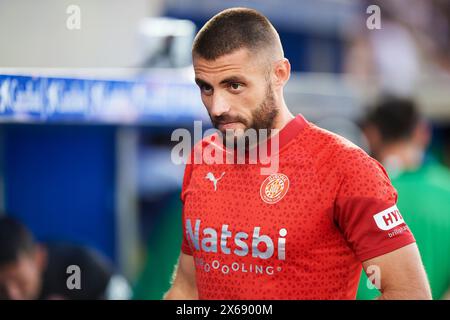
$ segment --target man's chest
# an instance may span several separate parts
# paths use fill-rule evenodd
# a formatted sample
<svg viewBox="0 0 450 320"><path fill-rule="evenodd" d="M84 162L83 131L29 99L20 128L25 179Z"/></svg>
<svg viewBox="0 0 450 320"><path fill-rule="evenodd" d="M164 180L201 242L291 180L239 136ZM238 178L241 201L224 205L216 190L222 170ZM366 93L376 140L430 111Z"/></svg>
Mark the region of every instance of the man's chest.
<svg viewBox="0 0 450 320"><path fill-rule="evenodd" d="M184 220L188 238L197 251L245 254L284 257L282 245L304 244L305 248L318 241L332 224L330 214L333 204L333 196L328 186L323 185L312 168L289 163L279 167L278 173L267 176L261 175L258 167L221 165L213 166L202 166L193 170L190 183L185 191Z"/></svg>

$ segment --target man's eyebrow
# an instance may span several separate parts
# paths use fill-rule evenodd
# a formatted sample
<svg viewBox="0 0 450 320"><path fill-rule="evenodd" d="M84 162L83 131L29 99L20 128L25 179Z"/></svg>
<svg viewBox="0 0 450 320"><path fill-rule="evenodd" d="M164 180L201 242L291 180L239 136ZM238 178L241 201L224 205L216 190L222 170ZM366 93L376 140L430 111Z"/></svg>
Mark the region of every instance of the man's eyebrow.
<svg viewBox="0 0 450 320"><path fill-rule="evenodd" d="M221 86L223 84L235 83L238 82L243 82L246 80L242 77L238 76L231 76L224 79L220 82ZM206 81L202 79L198 78L195 78L195 81L198 86L207 86L212 87L212 85Z"/></svg>
<svg viewBox="0 0 450 320"><path fill-rule="evenodd" d="M195 81L198 86L207 86L212 87L209 83L199 78L195 78Z"/></svg>
<svg viewBox="0 0 450 320"><path fill-rule="evenodd" d="M229 77L228 77L224 79L220 82L220 84L224 84L235 83L244 82L244 79L242 77L236 76L231 76Z"/></svg>

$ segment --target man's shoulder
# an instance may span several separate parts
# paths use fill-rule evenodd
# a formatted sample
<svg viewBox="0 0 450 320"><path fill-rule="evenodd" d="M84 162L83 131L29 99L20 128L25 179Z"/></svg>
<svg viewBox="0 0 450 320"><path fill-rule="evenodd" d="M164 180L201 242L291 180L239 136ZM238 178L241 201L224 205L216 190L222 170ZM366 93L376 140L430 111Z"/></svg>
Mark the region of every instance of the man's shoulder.
<svg viewBox="0 0 450 320"><path fill-rule="evenodd" d="M199 159L203 160L205 154L211 152L210 148L221 150L222 149L222 145L219 134L217 132L204 137L195 143L192 148L189 156L188 163L197 164L201 164L204 162L199 160Z"/></svg>
<svg viewBox="0 0 450 320"><path fill-rule="evenodd" d="M349 166L372 164L375 160L370 157L363 149L344 137L315 125L311 125L306 135L302 137L304 145L306 146L311 156L321 161L324 161L334 167L338 167L343 169Z"/></svg>
<svg viewBox="0 0 450 320"><path fill-rule="evenodd" d="M416 188L421 187L430 194L430 197L442 197L442 195L450 199L450 170L436 160L432 159L425 162L423 166L417 171L417 174L408 174L408 173L401 175L397 178L393 179L394 182L404 189L410 186L413 191Z"/></svg>
<svg viewBox="0 0 450 320"><path fill-rule="evenodd" d="M50 261L53 262L56 267L70 263L75 263L75 261L77 265L83 265L91 267L96 266L101 266L103 269L111 271L112 267L111 262L102 254L98 251L90 247L83 245L64 242L55 242L51 241L44 244L48 254Z"/></svg>
<svg viewBox="0 0 450 320"><path fill-rule="evenodd" d="M82 245L57 241L50 241L42 244L46 250L47 261L46 268L43 275L43 287L40 296L41 299L46 299L53 296L58 296L70 299L96 299L103 298L104 291L106 288L114 270L111 262L99 252L89 247ZM81 272L82 274L81 283L83 290L69 290L66 285L66 279L70 274L67 272ZM72 265L76 269L69 269Z"/></svg>

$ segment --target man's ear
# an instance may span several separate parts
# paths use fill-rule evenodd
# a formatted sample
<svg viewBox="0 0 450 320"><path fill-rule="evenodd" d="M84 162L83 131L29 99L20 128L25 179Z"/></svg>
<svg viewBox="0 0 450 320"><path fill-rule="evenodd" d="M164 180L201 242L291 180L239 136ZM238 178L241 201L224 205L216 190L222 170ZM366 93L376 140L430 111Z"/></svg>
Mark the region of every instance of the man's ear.
<svg viewBox="0 0 450 320"><path fill-rule="evenodd" d="M429 123L424 120L422 120L416 127L413 132L412 139L413 137L414 142L424 149L426 149L428 146L430 142L431 138L431 129Z"/></svg>
<svg viewBox="0 0 450 320"><path fill-rule="evenodd" d="M369 144L369 146L371 153L377 153L381 146L382 142L381 135L379 131L376 127L377 126L370 124L368 124L363 127L364 136L365 135Z"/></svg>
<svg viewBox="0 0 450 320"><path fill-rule="evenodd" d="M286 84L290 77L291 71L291 66L289 60L285 58L283 58L275 63L274 69L275 79L275 85L281 87L282 87Z"/></svg>
<svg viewBox="0 0 450 320"><path fill-rule="evenodd" d="M35 248L34 256L36 264L40 271L42 271L46 269L47 265L48 255L47 250L44 245L37 244Z"/></svg>

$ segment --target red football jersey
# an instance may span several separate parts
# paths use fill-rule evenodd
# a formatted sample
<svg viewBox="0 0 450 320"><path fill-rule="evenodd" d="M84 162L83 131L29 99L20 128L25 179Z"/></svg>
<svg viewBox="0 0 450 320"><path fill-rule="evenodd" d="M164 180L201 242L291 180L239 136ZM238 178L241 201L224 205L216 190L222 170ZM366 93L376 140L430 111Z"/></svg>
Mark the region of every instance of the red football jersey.
<svg viewBox="0 0 450 320"><path fill-rule="evenodd" d="M347 140L312 124L299 115L279 131L279 149L269 156L279 158L278 172L268 175L261 175L261 164L187 164L185 172L181 197L183 204L183 235L182 252L194 257L199 299L355 299L362 266L361 262L393 251L415 241L396 206L397 195L383 167L359 148ZM195 152L213 148L222 148L213 135L196 144Z"/></svg>

